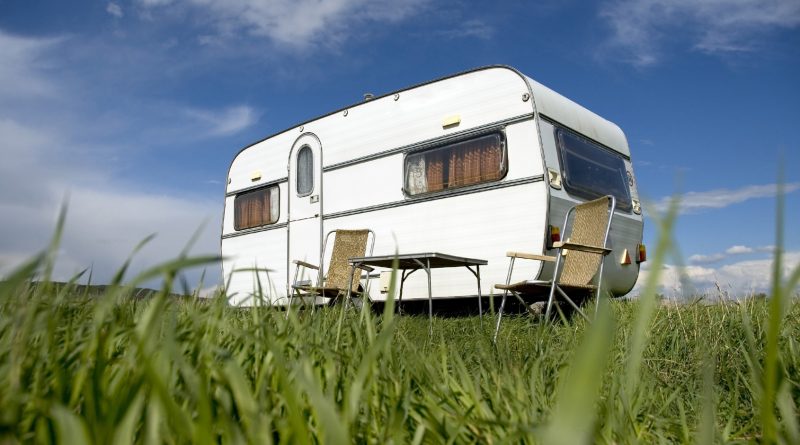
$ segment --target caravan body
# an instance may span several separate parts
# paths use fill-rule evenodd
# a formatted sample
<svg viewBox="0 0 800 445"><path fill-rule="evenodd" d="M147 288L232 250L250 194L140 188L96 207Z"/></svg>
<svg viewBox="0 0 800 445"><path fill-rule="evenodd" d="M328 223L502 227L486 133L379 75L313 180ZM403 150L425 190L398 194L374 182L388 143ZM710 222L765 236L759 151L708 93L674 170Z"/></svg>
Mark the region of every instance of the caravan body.
<svg viewBox="0 0 800 445"><path fill-rule="evenodd" d="M252 305L259 297L272 304L285 304L293 275L292 259L324 266L328 258L320 258L326 232L341 228L370 228L377 234L373 254L436 252L489 260L481 270L482 295L490 295L493 283L505 283L508 261L504 254L509 250L548 254L552 228L560 226L568 209L576 203L607 194L616 196L617 205L609 240L614 252L605 258L604 287L619 296L632 290L640 268L635 256L642 238L643 223L627 140L619 127L509 67L493 66L462 73L368 100L290 128L242 149L234 158L228 173L221 241L224 276L231 305ZM463 268L434 270L433 298L458 298L476 296L475 282ZM517 262L513 280L551 277L552 267L537 261ZM404 287L404 300L427 298L427 283L422 273L410 277ZM369 295L374 300L386 299L374 284ZM627 254L634 260L622 265Z"/></svg>

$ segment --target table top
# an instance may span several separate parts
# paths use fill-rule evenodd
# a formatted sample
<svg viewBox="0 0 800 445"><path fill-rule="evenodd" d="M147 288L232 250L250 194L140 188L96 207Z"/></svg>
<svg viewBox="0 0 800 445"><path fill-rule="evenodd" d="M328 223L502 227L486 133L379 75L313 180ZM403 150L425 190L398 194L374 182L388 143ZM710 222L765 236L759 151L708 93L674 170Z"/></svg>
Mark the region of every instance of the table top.
<svg viewBox="0 0 800 445"><path fill-rule="evenodd" d="M394 260L397 259L398 263L398 269L421 269L425 267L416 262L419 261L428 265L431 269L438 268L487 265L489 261L480 259L469 258L435 252L425 252L421 253L360 257L355 257L348 260L350 264L387 268L392 268Z"/></svg>

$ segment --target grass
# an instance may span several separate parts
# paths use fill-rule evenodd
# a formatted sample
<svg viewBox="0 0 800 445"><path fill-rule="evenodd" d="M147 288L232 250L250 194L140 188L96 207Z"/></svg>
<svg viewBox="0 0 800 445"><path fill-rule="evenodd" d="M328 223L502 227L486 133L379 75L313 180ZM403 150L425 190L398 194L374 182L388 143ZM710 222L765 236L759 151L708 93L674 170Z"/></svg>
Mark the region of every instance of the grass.
<svg viewBox="0 0 800 445"><path fill-rule="evenodd" d="M576 317L567 324L542 325L526 317L512 317L504 323L497 346L492 345L490 328L475 317L437 319L430 338L426 316L393 317L390 312L376 316L367 311L346 311L339 343L334 339L341 312L337 307L285 319L284 313L265 307L242 311L226 307L221 299L212 304L201 304L157 296L147 302L128 299L122 288L98 298L48 293L47 283L3 288L0 328L0 440L73 443L191 442L324 443L368 442L423 443L507 443L512 441L554 443L707 442L797 442L797 407L800 402L800 305L792 303L780 325L775 360L777 371L773 399L764 398L771 323L769 300L752 300L726 305L655 306L633 388L626 372L640 302L614 301L591 326ZM766 422L774 422L773 438L766 438ZM772 405L765 422L762 405L767 399Z"/></svg>
<svg viewBox="0 0 800 445"><path fill-rule="evenodd" d="M82 443L494 443L800 443L798 408L800 397L800 303L790 295L800 279L800 268L785 280L776 273L771 298L712 305L662 305L656 300L654 283L646 284L644 296L636 301L603 301L592 324L577 318L549 325L525 316L505 319L497 344L492 343L492 323L481 323L477 317L437 318L429 336L427 316L394 316L391 300L381 314L337 308L286 313L267 306L243 310L228 307L220 295L209 304L170 297L181 270L215 260L185 256L152 268L122 284L127 262L104 292L93 296L73 283L57 286L49 279L60 227L51 248L0 283L0 443L37 442ZM164 287L149 299L135 299L135 286L158 275L164 278ZM670 218L663 221L668 234Z"/></svg>

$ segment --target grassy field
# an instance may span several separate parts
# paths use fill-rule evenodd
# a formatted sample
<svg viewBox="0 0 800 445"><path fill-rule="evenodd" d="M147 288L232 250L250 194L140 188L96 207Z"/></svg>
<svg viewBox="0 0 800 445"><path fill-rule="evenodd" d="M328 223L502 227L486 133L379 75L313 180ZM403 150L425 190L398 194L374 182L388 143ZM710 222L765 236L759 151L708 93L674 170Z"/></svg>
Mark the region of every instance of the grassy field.
<svg viewBox="0 0 800 445"><path fill-rule="evenodd" d="M585 443L728 442L799 443L797 406L800 401L800 304L788 302L775 320L773 300L751 300L736 304L670 306L656 303L615 301L605 305L592 325L576 317L567 323L546 324L526 316L506 319L496 346L491 341L490 319L481 324L478 317L436 318L431 337L426 316L392 316L390 303L383 314L333 308L291 314L265 307L241 311L227 307L221 298L208 305L159 295L147 300L130 299L130 289L109 287L101 296L88 297L68 286L34 285L20 275L0 286L0 443L30 442L93 443L318 443Z"/></svg>
<svg viewBox="0 0 800 445"><path fill-rule="evenodd" d="M287 313L274 308L233 309L221 297L204 303L172 295L181 270L218 259L181 257L125 280L126 263L109 286L102 289L53 284L50 280L57 236L50 249L0 282L0 444L25 443L312 443L534 443L557 444L604 443L800 443L800 305L795 295L800 269L783 279L776 272L770 297L723 304L664 305L655 296L656 273L650 274L638 301L603 301L591 324L578 317L549 324L525 315L505 319L496 345L492 342L491 313L482 324L477 316L436 318L430 335L426 316L395 316L391 299L382 313L337 307ZM135 286L159 276L165 280L161 291L142 299ZM657 271L668 239L662 238L653 260ZM780 271L780 252L774 262Z"/></svg>

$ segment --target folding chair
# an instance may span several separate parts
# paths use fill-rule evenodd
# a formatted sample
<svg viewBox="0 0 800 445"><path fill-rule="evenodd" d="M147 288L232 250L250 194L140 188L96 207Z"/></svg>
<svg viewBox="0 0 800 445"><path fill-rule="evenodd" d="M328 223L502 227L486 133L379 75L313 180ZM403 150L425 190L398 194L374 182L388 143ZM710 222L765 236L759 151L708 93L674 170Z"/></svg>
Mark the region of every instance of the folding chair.
<svg viewBox="0 0 800 445"><path fill-rule="evenodd" d="M608 195L595 200L576 205L568 211L564 221L564 234L567 235L567 226L570 220L570 216L574 213L569 236L564 242L557 242L552 245L556 250L556 257L515 252L507 252L510 261L506 284L497 284L493 287L503 290L503 297L498 314L496 330L494 336L495 342L499 332L501 320L508 293L513 294L527 309L528 306L519 294L526 293L541 292L543 288L550 288L545 317L548 321L556 291L585 318L589 318L567 294L565 289L574 292L593 292L599 301L602 282L603 260L612 250L606 247L615 207L615 197ZM555 262L552 280L531 280L510 284L514 263L516 258ZM596 278L597 285L593 284Z"/></svg>
<svg viewBox="0 0 800 445"><path fill-rule="evenodd" d="M368 245L370 256L374 247L375 235L371 229L352 230L339 229L330 231L326 235L320 257L323 261L330 237L334 234L333 248L327 270L325 275L319 266L298 260L292 261L296 266L289 303L290 308L294 298L317 297L329 298L332 304L338 299L347 295L348 284L352 283L351 294L364 297L366 290L358 291L362 271L372 272L372 268L362 266L353 271L353 278L351 282L351 268L348 262L349 258L366 256ZM306 282L298 282L299 273L301 268L310 269L318 271L316 286Z"/></svg>

